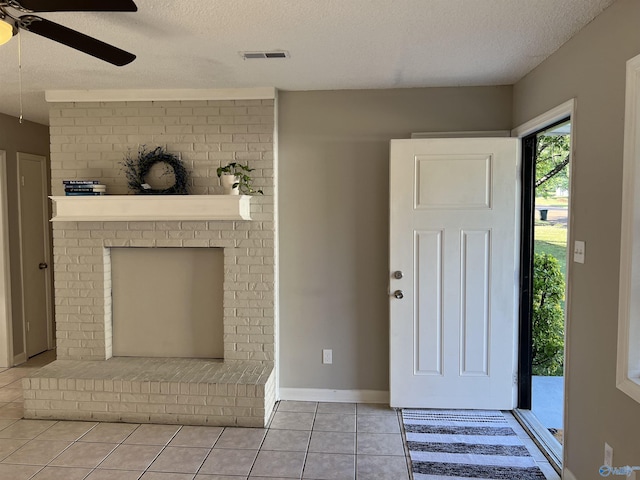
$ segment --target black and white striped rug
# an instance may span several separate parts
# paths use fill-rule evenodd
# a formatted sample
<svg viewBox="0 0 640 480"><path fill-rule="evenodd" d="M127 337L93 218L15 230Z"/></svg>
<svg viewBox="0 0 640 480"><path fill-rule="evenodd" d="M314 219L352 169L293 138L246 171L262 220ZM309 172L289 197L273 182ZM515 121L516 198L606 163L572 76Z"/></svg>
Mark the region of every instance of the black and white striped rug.
<svg viewBox="0 0 640 480"><path fill-rule="evenodd" d="M545 476L521 440L510 426L504 415L499 411L449 410L403 410L402 414L412 465L414 480L431 480L442 479L455 480L473 478L478 479L545 480Z"/></svg>

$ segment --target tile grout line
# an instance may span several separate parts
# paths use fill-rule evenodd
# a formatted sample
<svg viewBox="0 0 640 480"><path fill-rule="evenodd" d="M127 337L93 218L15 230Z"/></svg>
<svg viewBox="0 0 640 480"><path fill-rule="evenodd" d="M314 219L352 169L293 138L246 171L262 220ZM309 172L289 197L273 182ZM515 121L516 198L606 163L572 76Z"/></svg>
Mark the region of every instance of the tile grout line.
<svg viewBox="0 0 640 480"><path fill-rule="evenodd" d="M204 464L208 458L211 453L212 453L215 446L218 442L224 432L226 428L227 427L223 427L220 433L217 437L216 439L208 450L207 454L204 457L202 461L196 470L196 471L193 478L195 479L198 475ZM179 430L180 431L184 428L184 424ZM176 437L178 433L179 432L176 432Z"/></svg>
<svg viewBox="0 0 640 480"><path fill-rule="evenodd" d="M319 405L320 402L316 402L315 404L313 420L311 426L309 436L304 454L302 469L300 475L300 480L302 480L306 466L309 453L310 444L313 434L314 428L318 413Z"/></svg>
<svg viewBox="0 0 640 480"><path fill-rule="evenodd" d="M266 437L269 431L269 428L266 428L263 437L257 450L256 455L252 463L248 473L247 478L250 478L254 468L263 445L266 439Z"/></svg>
<svg viewBox="0 0 640 480"><path fill-rule="evenodd" d="M144 470L143 475L147 472L154 462L158 459L162 452L164 452L168 445L171 441L183 427L181 424L174 434L171 437L164 445L156 455L147 466ZM127 437L128 438L141 426L139 426L130 433L132 434ZM124 440L123 443L124 445Z"/></svg>

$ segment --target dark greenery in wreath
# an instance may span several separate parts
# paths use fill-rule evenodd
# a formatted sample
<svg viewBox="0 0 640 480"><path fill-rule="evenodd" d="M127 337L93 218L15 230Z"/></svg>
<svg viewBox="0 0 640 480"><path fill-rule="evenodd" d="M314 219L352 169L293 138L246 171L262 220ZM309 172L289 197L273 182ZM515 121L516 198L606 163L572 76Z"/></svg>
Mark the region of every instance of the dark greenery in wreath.
<svg viewBox="0 0 640 480"><path fill-rule="evenodd" d="M139 147L137 154L128 153L123 163L129 188L138 194L143 194L184 195L188 194L187 187L189 177L189 173L179 157L166 151L164 147L159 146L152 150L147 150L145 145ZM172 186L164 189L154 189L146 182L146 178L152 167L159 163L164 164L165 170L162 176L166 175L173 174L175 182Z"/></svg>

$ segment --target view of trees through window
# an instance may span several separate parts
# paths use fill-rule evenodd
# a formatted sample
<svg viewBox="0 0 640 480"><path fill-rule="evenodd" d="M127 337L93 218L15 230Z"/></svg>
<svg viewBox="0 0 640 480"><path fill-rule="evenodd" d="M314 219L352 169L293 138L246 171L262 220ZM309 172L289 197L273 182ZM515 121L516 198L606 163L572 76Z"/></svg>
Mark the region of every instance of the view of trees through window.
<svg viewBox="0 0 640 480"><path fill-rule="evenodd" d="M562 124L537 136L535 168L535 204L536 214L534 228L534 253L533 326L533 375L550 376L562 376L564 372L564 303L567 256L567 233L569 182L570 136L567 123L565 130Z"/></svg>

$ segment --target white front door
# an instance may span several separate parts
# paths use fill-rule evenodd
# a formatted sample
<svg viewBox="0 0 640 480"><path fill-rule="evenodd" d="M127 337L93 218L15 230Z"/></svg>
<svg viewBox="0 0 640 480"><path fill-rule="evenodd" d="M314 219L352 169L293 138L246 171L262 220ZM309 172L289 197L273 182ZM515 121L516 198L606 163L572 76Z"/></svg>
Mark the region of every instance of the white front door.
<svg viewBox="0 0 640 480"><path fill-rule="evenodd" d="M46 161L45 157L30 154L18 153L19 207L23 312L27 359L50 348L52 327L51 322L50 297L49 256L48 215L46 188Z"/></svg>
<svg viewBox="0 0 640 480"><path fill-rule="evenodd" d="M516 236L517 214L516 209L518 140L510 138L458 138L454 139L391 140L390 179L390 382L391 407L497 409L515 408L516 390L517 261Z"/></svg>

